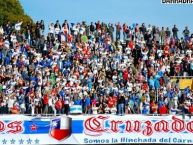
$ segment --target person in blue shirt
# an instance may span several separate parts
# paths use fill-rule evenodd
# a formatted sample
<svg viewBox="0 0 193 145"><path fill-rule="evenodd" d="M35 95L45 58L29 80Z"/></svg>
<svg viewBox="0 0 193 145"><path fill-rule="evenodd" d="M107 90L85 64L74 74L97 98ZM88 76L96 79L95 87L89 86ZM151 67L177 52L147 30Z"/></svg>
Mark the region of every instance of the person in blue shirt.
<svg viewBox="0 0 193 145"><path fill-rule="evenodd" d="M52 67L53 61L52 59L47 59L46 62L46 66L50 68Z"/></svg>
<svg viewBox="0 0 193 145"><path fill-rule="evenodd" d="M63 61L60 59L58 59L57 62L58 68L59 66L60 71L62 71L64 67Z"/></svg>
<svg viewBox="0 0 193 145"><path fill-rule="evenodd" d="M154 84L154 86L156 90L160 88L160 83L159 79L155 79Z"/></svg>
<svg viewBox="0 0 193 145"><path fill-rule="evenodd" d="M85 100L84 105L85 114L90 114L91 112L91 107L90 109L91 104L91 100L89 96L86 96Z"/></svg>
<svg viewBox="0 0 193 145"><path fill-rule="evenodd" d="M161 100L159 100L158 105L158 109L165 104L164 103L162 100Z"/></svg>
<svg viewBox="0 0 193 145"><path fill-rule="evenodd" d="M149 86L151 90L154 86L155 81L152 76L151 76L149 80Z"/></svg>
<svg viewBox="0 0 193 145"><path fill-rule="evenodd" d="M17 62L16 66L17 64L17 67L22 67L22 63L18 58Z"/></svg>
<svg viewBox="0 0 193 145"><path fill-rule="evenodd" d="M64 62L64 67L68 69L69 68L70 68L72 63L71 62L69 59L65 61Z"/></svg>
<svg viewBox="0 0 193 145"><path fill-rule="evenodd" d="M41 61L40 64L41 65L44 67L48 66L46 64L46 60L45 59Z"/></svg>
<svg viewBox="0 0 193 145"><path fill-rule="evenodd" d="M59 94L62 98L63 99L65 95L65 91L62 89L59 93Z"/></svg>
<svg viewBox="0 0 193 145"><path fill-rule="evenodd" d="M149 112L149 108L148 110L147 105L143 105L142 114L148 114Z"/></svg>
<svg viewBox="0 0 193 145"><path fill-rule="evenodd" d="M186 95L190 93L190 89L189 86L185 88L184 91L184 92Z"/></svg>
<svg viewBox="0 0 193 145"><path fill-rule="evenodd" d="M3 60L3 54L0 50L0 66L2 64Z"/></svg>
<svg viewBox="0 0 193 145"><path fill-rule="evenodd" d="M5 66L10 64L11 60L9 56L7 55L4 60L4 64Z"/></svg>
<svg viewBox="0 0 193 145"><path fill-rule="evenodd" d="M159 77L163 77L164 73L160 70L160 72L159 70L157 74Z"/></svg>
<svg viewBox="0 0 193 145"><path fill-rule="evenodd" d="M169 98L172 99L173 99L175 95L175 91L174 90L170 90L169 93Z"/></svg>
<svg viewBox="0 0 193 145"><path fill-rule="evenodd" d="M80 97L78 97L78 98L74 100L74 105L82 105L82 101Z"/></svg>
<svg viewBox="0 0 193 145"><path fill-rule="evenodd" d="M93 82L92 83L92 78L90 76L87 81L89 92L92 88Z"/></svg>

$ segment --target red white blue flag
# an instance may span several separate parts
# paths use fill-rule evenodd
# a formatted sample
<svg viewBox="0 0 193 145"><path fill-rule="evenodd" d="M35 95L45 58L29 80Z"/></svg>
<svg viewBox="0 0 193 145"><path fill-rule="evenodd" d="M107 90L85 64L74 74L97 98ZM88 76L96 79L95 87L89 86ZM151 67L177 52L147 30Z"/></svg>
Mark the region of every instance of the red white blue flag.
<svg viewBox="0 0 193 145"><path fill-rule="evenodd" d="M58 140L62 140L68 138L71 134L71 125L72 119L68 117L61 117L63 118L58 118L54 119L51 121L50 134L52 137Z"/></svg>

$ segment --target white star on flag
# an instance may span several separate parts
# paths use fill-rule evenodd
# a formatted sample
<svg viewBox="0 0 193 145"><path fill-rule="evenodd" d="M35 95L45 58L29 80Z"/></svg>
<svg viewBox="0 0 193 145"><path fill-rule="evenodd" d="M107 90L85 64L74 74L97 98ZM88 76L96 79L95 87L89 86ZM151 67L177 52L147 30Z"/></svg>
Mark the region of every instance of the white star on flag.
<svg viewBox="0 0 193 145"><path fill-rule="evenodd" d="M53 123L54 128L55 127L57 126L57 122L55 120Z"/></svg>

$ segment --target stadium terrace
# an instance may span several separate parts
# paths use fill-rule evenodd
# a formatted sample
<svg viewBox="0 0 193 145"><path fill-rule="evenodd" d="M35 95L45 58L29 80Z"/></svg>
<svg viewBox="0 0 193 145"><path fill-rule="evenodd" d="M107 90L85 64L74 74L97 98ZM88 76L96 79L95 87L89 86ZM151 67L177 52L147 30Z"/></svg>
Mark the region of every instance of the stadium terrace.
<svg viewBox="0 0 193 145"><path fill-rule="evenodd" d="M21 20L13 24L8 22L0 26L0 114L28 114L33 115L86 114L116 114L120 115L129 114L188 114L191 116L193 112L193 95L192 91L193 61L193 36L187 25L183 30L179 30L177 24L170 28L166 26L159 27L149 24L129 23L131 24L117 22L116 24L100 22L100 21L88 23L84 22L71 23L66 20L62 23L57 20L55 23L50 23L48 32L46 34L44 20L36 21L36 24L30 23L24 24Z"/></svg>

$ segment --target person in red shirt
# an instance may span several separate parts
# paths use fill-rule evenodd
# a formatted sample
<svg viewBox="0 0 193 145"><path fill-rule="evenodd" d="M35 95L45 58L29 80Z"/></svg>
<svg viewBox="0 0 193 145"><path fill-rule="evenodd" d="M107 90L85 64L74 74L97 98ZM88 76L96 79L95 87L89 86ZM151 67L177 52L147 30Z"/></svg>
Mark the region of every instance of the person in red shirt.
<svg viewBox="0 0 193 145"><path fill-rule="evenodd" d="M129 40L128 46L132 51L134 48L134 44L132 40L130 42Z"/></svg>
<svg viewBox="0 0 193 145"><path fill-rule="evenodd" d="M91 102L92 106L92 107L96 107L97 102L95 98L94 99L93 98Z"/></svg>
<svg viewBox="0 0 193 145"><path fill-rule="evenodd" d="M49 98L47 94L46 93L43 97L43 101L44 109L43 113L46 114L48 113L48 107L49 103L48 105L49 99Z"/></svg>
<svg viewBox="0 0 193 145"><path fill-rule="evenodd" d="M157 114L158 107L157 103L153 100L150 105L151 113L153 114Z"/></svg>
<svg viewBox="0 0 193 145"><path fill-rule="evenodd" d="M165 57L169 56L169 52L170 54L169 49L170 49L169 46L170 45L166 45L164 48L164 55Z"/></svg>
<svg viewBox="0 0 193 145"><path fill-rule="evenodd" d="M56 101L55 105L55 109L56 107L57 114L61 114L61 112L63 104L61 99L60 98Z"/></svg>
<svg viewBox="0 0 193 145"><path fill-rule="evenodd" d="M57 64L53 67L53 71L56 73L60 72L59 71L59 68Z"/></svg>
<svg viewBox="0 0 193 145"><path fill-rule="evenodd" d="M164 115L164 114L168 114L168 110L165 104L163 104L159 109L159 114Z"/></svg>
<svg viewBox="0 0 193 145"><path fill-rule="evenodd" d="M66 84L66 87L70 87L71 85L70 86L70 81L68 80Z"/></svg>
<svg viewBox="0 0 193 145"><path fill-rule="evenodd" d="M73 38L74 37L70 34L68 34L68 42L72 42Z"/></svg>
<svg viewBox="0 0 193 145"><path fill-rule="evenodd" d="M159 81L161 86L165 85L164 84L164 80L162 76Z"/></svg>
<svg viewBox="0 0 193 145"><path fill-rule="evenodd" d="M96 28L98 30L102 29L101 28L101 25L99 20L96 24L95 22Z"/></svg>
<svg viewBox="0 0 193 145"><path fill-rule="evenodd" d="M58 94L58 89L57 88L53 88L51 92L52 95L55 96Z"/></svg>
<svg viewBox="0 0 193 145"><path fill-rule="evenodd" d="M12 114L19 114L20 113L20 109L19 108L15 103L11 109Z"/></svg>
<svg viewBox="0 0 193 145"><path fill-rule="evenodd" d="M123 79L126 81L128 81L128 76L129 74L127 69L126 68L123 72Z"/></svg>
<svg viewBox="0 0 193 145"><path fill-rule="evenodd" d="M193 114L193 103L192 101L190 108L189 106L189 112L191 117Z"/></svg>
<svg viewBox="0 0 193 145"><path fill-rule="evenodd" d="M142 90L147 91L148 91L148 84L145 80L142 85Z"/></svg>
<svg viewBox="0 0 193 145"><path fill-rule="evenodd" d="M108 107L111 108L114 106L115 101L114 101L112 96L109 96L108 101Z"/></svg>
<svg viewBox="0 0 193 145"><path fill-rule="evenodd" d="M113 97L113 102L115 106L117 102L117 96L113 96L112 99Z"/></svg>
<svg viewBox="0 0 193 145"><path fill-rule="evenodd" d="M68 27L66 23L63 28L63 33L64 31L65 36L68 36Z"/></svg>

